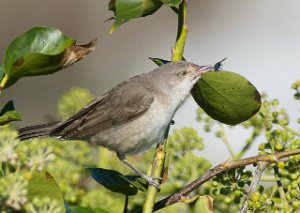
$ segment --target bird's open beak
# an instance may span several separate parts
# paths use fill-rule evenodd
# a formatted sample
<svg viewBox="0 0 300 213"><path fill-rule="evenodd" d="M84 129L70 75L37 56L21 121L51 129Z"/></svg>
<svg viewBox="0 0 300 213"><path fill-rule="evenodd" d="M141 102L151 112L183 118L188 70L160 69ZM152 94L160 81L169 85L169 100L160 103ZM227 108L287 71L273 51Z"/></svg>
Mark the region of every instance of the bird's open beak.
<svg viewBox="0 0 300 213"><path fill-rule="evenodd" d="M219 71L222 66L222 62L223 62L228 58L225 58L221 60L220 61L213 65L209 65L203 66L195 65L196 69L196 73L194 78L193 79L193 80L202 76L202 74L207 73L205 72L213 70L215 71Z"/></svg>
<svg viewBox="0 0 300 213"><path fill-rule="evenodd" d="M194 79L203 76L201 75L207 72L207 71L214 70L214 66L209 65L207 66L203 66L195 65L196 67L196 73Z"/></svg>

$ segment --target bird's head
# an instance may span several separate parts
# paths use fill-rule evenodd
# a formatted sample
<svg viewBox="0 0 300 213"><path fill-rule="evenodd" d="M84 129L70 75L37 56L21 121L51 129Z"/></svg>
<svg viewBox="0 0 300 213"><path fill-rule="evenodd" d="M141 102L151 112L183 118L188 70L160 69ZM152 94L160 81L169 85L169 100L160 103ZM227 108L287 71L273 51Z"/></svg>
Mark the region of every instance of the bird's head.
<svg viewBox="0 0 300 213"><path fill-rule="evenodd" d="M166 85L169 89L178 91L180 90L184 93L189 93L189 92L193 86L200 78L203 73L209 70L213 70L213 66L202 66L196 65L192 63L184 61L179 61L175 62L171 62L164 65L163 65L156 70L155 69L156 76L160 76L157 80Z"/></svg>

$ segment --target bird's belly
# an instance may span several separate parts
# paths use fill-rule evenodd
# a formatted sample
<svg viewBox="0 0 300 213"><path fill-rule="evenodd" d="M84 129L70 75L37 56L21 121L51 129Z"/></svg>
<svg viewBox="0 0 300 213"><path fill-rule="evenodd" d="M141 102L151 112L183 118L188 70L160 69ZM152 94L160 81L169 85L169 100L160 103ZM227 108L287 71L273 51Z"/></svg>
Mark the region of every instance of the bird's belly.
<svg viewBox="0 0 300 213"><path fill-rule="evenodd" d="M169 112L164 112L160 107L156 107L153 104L148 111L140 117L125 124L120 125L104 131L91 138L92 142L98 145L106 147L111 150L116 152L120 154L129 155L133 155L139 153L148 149L153 145L159 143L163 140L166 130L171 120L173 115Z"/></svg>

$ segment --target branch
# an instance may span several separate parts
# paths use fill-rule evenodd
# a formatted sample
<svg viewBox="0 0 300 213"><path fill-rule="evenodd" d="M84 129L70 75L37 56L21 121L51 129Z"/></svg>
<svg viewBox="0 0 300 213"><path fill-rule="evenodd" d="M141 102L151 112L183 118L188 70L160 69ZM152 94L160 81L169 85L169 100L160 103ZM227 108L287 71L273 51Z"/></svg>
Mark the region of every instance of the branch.
<svg viewBox="0 0 300 213"><path fill-rule="evenodd" d="M291 128L287 125L282 124L279 122L278 124L284 129L299 137L300 137L300 132L295 130Z"/></svg>
<svg viewBox="0 0 300 213"><path fill-rule="evenodd" d="M224 124L220 123L220 129L222 130L220 130L222 133L220 138L226 147L229 153L232 158L236 155L235 154L232 148L232 147L229 142L225 129Z"/></svg>
<svg viewBox="0 0 300 213"><path fill-rule="evenodd" d="M242 167L248 165L260 162L270 162L270 163L279 161L281 159L291 156L300 154L300 150L289 150L291 151L280 152L272 154L263 155L251 157L239 160L230 161L230 160L224 162L211 169L208 171L202 176L195 180L191 183L183 188L179 191L171 195L156 203L155 203L154 207L154 211L158 210L181 201L190 193L195 190L204 183L215 176L219 174L234 168Z"/></svg>
<svg viewBox="0 0 300 213"><path fill-rule="evenodd" d="M174 48L172 50L172 61L178 61L182 60L183 56L184 48L187 35L186 15L187 9L187 4L186 0L184 0L180 3L178 11L178 25L176 41Z"/></svg>
<svg viewBox="0 0 300 213"><path fill-rule="evenodd" d="M268 167L270 164L270 162L261 162L256 169L254 174L253 179L250 185L246 196L243 202L242 206L239 211L239 213L245 213L247 211L249 199L250 199L250 195L254 192L255 192L258 184L262 175Z"/></svg>

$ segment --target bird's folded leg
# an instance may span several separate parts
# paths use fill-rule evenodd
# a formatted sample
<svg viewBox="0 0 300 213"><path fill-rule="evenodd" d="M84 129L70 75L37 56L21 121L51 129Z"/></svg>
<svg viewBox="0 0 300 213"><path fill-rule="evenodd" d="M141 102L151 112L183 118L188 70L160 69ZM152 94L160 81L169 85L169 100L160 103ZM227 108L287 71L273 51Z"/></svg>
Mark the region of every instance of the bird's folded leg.
<svg viewBox="0 0 300 213"><path fill-rule="evenodd" d="M140 171L138 169L128 162L124 155L117 154L117 157L125 164L130 168L137 174L148 182L148 184L153 186L157 188L159 190L160 190L160 186L158 182L158 181L162 179L159 177L150 177L146 175Z"/></svg>

